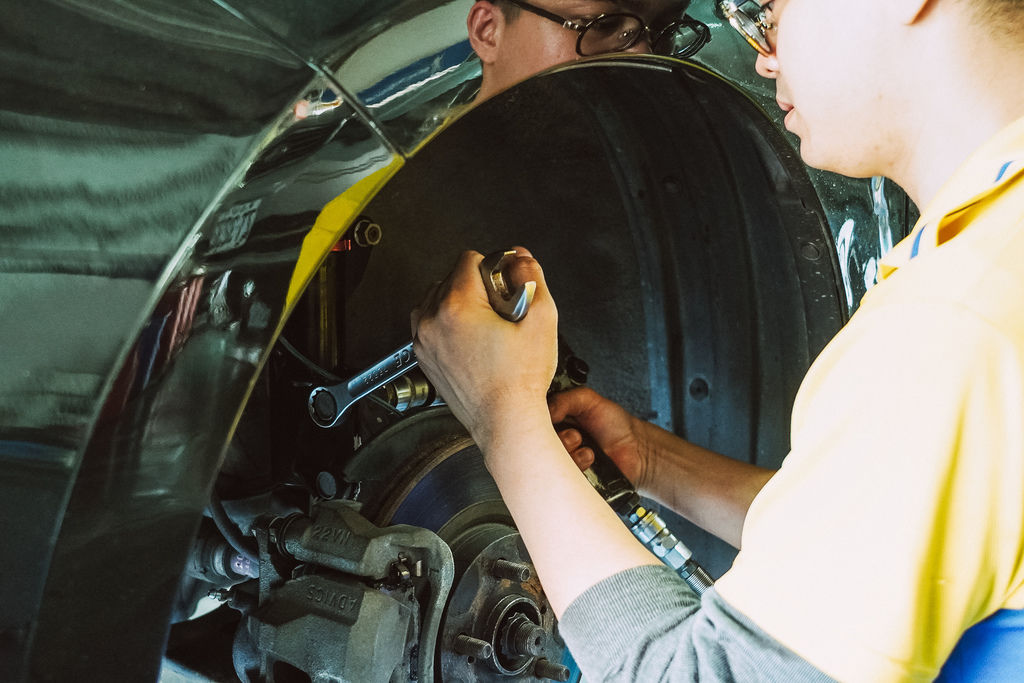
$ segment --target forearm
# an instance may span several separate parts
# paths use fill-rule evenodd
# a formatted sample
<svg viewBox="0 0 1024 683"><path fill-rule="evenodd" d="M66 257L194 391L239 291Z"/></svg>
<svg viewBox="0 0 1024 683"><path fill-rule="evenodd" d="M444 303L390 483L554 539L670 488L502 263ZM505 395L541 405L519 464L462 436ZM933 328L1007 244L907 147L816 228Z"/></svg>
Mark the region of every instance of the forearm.
<svg viewBox="0 0 1024 683"><path fill-rule="evenodd" d="M774 471L737 461L692 444L667 431L648 423L644 423L645 438L641 440L647 451L642 458L645 464L638 486L641 493L665 505L697 525L738 548L747 511L755 496L773 475Z"/></svg>
<svg viewBox="0 0 1024 683"><path fill-rule="evenodd" d="M535 416L523 419L521 412L515 425L477 440L484 452L491 472L523 538L556 615L560 617L568 605L591 586L623 570L643 565L656 565L660 562L638 543L614 512L599 496L565 452L547 417L546 407L540 406Z"/></svg>

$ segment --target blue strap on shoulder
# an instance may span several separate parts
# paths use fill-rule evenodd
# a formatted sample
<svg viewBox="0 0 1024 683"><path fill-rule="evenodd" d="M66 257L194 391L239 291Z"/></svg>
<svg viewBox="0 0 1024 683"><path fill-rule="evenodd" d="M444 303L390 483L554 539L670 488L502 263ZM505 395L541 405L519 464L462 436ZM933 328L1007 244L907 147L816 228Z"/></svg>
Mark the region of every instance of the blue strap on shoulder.
<svg viewBox="0 0 1024 683"><path fill-rule="evenodd" d="M937 683L1017 683L1024 680L1024 610L1004 610L997 612L965 632L943 667L937 679Z"/></svg>

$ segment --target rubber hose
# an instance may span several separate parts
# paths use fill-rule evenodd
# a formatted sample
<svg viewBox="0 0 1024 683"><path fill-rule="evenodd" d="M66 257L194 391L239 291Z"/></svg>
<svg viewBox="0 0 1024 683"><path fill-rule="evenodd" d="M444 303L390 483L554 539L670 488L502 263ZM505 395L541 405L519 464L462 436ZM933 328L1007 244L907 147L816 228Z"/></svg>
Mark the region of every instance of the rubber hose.
<svg viewBox="0 0 1024 683"><path fill-rule="evenodd" d="M258 551L254 540L244 536L237 525L228 516L221 500L215 491L211 493L208 510L216 526L225 539L234 550L251 562L255 566L259 566Z"/></svg>

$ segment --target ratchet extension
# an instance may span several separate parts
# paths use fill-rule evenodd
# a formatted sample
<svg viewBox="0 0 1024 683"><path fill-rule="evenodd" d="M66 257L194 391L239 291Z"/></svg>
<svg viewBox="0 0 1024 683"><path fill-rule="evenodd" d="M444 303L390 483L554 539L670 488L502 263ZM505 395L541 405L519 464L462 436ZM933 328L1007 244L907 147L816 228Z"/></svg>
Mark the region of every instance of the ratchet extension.
<svg viewBox="0 0 1024 683"><path fill-rule="evenodd" d="M348 380L332 385L314 387L309 395L307 403L309 414L314 423L323 428L334 427L352 405L369 394L400 377L418 365L418 360L413 350L413 343L409 342ZM479 268L492 308L502 317L512 322L517 322L525 317L534 296L536 285L532 280L516 287L510 284L507 271L518 253L514 250L504 250L489 254L482 261Z"/></svg>
<svg viewBox="0 0 1024 683"><path fill-rule="evenodd" d="M583 444L593 450L595 458L593 464L585 473L589 481L611 507L616 511L636 537L657 557L679 575L698 596L703 594L714 582L707 573L692 557L692 551L675 536L657 513L643 505L639 495L631 483L607 454L600 449L587 434L574 425L563 424L558 426L559 430L568 427L576 428L583 437Z"/></svg>

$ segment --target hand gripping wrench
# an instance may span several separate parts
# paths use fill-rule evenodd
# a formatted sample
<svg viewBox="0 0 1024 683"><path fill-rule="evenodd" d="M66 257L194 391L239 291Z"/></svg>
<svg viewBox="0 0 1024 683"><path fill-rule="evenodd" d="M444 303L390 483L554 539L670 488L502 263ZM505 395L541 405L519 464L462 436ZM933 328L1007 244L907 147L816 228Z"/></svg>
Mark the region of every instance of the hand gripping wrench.
<svg viewBox="0 0 1024 683"><path fill-rule="evenodd" d="M333 385L315 387L310 393L307 401L309 414L314 423L323 428L333 427L351 406L372 392L403 375L419 364L410 342L348 380ZM502 317L512 322L518 322L526 315L536 290L536 282L530 281L516 287L509 286L507 271L516 258L516 250L505 250L492 253L484 258L479 268L492 308Z"/></svg>

